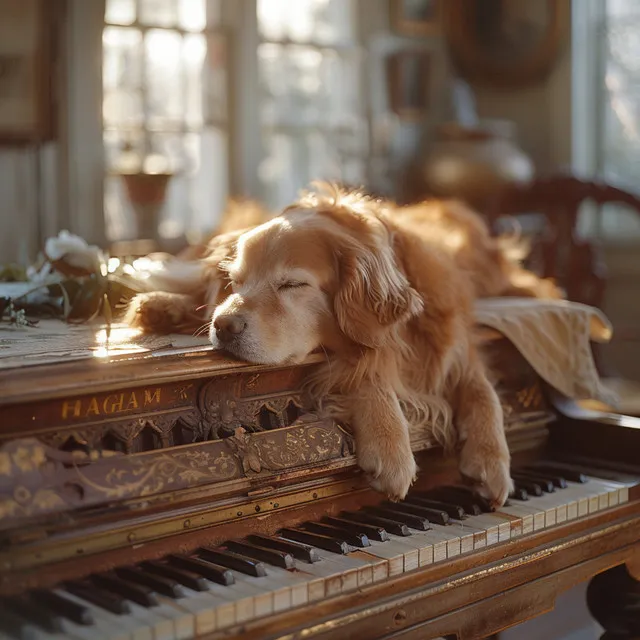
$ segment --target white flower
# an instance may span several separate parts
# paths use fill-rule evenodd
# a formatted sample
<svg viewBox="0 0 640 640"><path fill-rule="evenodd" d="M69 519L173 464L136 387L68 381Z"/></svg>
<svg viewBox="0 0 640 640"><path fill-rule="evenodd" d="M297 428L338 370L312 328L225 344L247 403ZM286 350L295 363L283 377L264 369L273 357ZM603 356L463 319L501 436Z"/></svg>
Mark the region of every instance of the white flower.
<svg viewBox="0 0 640 640"><path fill-rule="evenodd" d="M63 229L58 236L47 239L45 246L45 254L58 270L64 271L64 265L88 273L97 273L101 271L101 266L105 261L105 257L99 247L95 245L89 245L84 239Z"/></svg>

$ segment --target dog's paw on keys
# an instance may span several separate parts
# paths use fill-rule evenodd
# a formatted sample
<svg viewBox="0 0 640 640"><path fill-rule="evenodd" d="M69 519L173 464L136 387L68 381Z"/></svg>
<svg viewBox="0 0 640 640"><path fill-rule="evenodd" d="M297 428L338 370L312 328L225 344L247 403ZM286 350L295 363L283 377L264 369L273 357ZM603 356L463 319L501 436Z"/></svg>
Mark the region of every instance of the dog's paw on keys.
<svg viewBox="0 0 640 640"><path fill-rule="evenodd" d="M390 500L395 501L404 499L417 474L417 466L409 445L405 447L395 444L391 447L384 448L379 442L368 445L362 446L357 449L358 462L362 470L366 473L372 488L386 495Z"/></svg>
<svg viewBox="0 0 640 640"><path fill-rule="evenodd" d="M490 502L493 508L498 508L504 505L509 495L513 490L513 482L510 476L510 465L509 456L498 449L494 450L483 448L467 441L461 451L459 461L459 470L462 476L471 482L475 491Z"/></svg>

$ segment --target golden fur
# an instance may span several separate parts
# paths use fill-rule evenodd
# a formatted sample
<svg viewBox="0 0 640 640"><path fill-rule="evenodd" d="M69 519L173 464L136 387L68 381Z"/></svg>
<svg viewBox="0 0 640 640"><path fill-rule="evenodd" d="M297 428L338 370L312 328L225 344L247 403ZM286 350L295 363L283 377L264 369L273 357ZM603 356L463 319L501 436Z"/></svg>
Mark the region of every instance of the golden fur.
<svg viewBox="0 0 640 640"><path fill-rule="evenodd" d="M154 292L135 298L128 313L129 322L148 330L165 331L187 324L197 304L207 304L205 321L212 315L210 334L212 342L240 358L257 363L296 363L321 347L327 354L326 364L319 366L308 383L309 392L321 408L353 428L360 467L369 475L373 486L394 499L404 498L417 472L410 445L411 431L431 429L446 448L458 450L460 471L475 483L479 492L498 506L504 503L512 486L501 405L489 380L474 338L473 305L477 297L508 295L560 296L555 286L528 273L509 257L503 242L492 238L481 218L458 202L433 201L402 208L325 184L319 192L308 194L278 217L245 232L239 230L214 238L190 283L166 288L182 294Z"/></svg>

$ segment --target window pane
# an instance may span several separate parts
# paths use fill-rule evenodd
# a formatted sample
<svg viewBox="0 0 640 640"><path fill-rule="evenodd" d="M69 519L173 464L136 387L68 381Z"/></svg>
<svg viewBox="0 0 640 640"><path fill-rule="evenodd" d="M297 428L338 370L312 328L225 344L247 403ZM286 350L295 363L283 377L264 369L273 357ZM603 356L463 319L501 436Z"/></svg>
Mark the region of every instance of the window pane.
<svg viewBox="0 0 640 640"><path fill-rule="evenodd" d="M279 132L265 133L264 140L265 158L260 166L259 175L263 188L263 194L267 205L274 208L280 208L295 200L300 190L308 186L312 180L320 179L346 181L354 178L352 167L347 176L333 136L325 132L311 131L301 134Z"/></svg>
<svg viewBox="0 0 640 640"><path fill-rule="evenodd" d="M186 86L185 100L186 104L185 119L190 127L197 127L202 125L203 121L203 78L204 62L206 54L206 39L204 35L193 35L185 36L182 49Z"/></svg>
<svg viewBox="0 0 640 640"><path fill-rule="evenodd" d="M141 41L141 33L137 29L112 27L105 27L103 34L103 85L107 90L120 88L139 89L141 74L140 53Z"/></svg>
<svg viewBox="0 0 640 640"><path fill-rule="evenodd" d="M176 25L178 16L177 7L177 0L139 0L140 6L140 22L146 25L153 26L171 27Z"/></svg>
<svg viewBox="0 0 640 640"><path fill-rule="evenodd" d="M184 233L191 242L199 242L215 228L225 207L228 193L228 170L227 137L224 131L214 128L207 128L200 134L189 134L186 140L187 154L199 160L194 163L194 171L190 179L190 186L189 195L192 214Z"/></svg>
<svg viewBox="0 0 640 640"><path fill-rule="evenodd" d="M119 125L126 127L137 127L141 126L143 118L141 92L140 94L141 77L140 56L141 34L137 29L126 28L108 27L104 29L103 40L103 115L106 127L113 127Z"/></svg>
<svg viewBox="0 0 640 640"><path fill-rule="evenodd" d="M130 24L134 22L136 13L135 6L135 0L107 0L105 12L105 21L108 23L112 23L126 25Z"/></svg>
<svg viewBox="0 0 640 640"><path fill-rule="evenodd" d="M178 23L181 28L193 31L201 31L205 29L207 25L207 10L205 0L178 0Z"/></svg>
<svg viewBox="0 0 640 640"><path fill-rule="evenodd" d="M350 43L355 36L354 6L352 0L258 0L258 23L261 34L266 40L289 40L297 42L316 42L324 44L337 44Z"/></svg>
<svg viewBox="0 0 640 640"><path fill-rule="evenodd" d="M219 123L225 121L227 116L227 45L225 37L219 34L208 34L207 39L207 53L203 76L204 90L204 116L207 122Z"/></svg>
<svg viewBox="0 0 640 640"><path fill-rule="evenodd" d="M146 106L148 123L150 128L160 130L181 124L184 111L184 93L185 89L181 67L182 37L178 33L161 30L151 30L146 34L145 42L147 93L147 102Z"/></svg>
<svg viewBox="0 0 640 640"><path fill-rule="evenodd" d="M262 117L265 123L274 124L281 122L303 124L322 123L329 126L350 123L359 110L359 60L357 55L341 55L331 50L319 50L302 46L284 46L273 44L264 44L259 47L259 58L263 97Z"/></svg>

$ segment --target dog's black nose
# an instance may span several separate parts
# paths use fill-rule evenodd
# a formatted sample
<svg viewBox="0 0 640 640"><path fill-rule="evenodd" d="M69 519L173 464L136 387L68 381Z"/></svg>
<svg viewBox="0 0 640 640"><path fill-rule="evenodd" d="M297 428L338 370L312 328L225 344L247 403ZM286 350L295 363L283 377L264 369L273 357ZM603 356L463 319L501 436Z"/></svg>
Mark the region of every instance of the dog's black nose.
<svg viewBox="0 0 640 640"><path fill-rule="evenodd" d="M242 334L246 327L246 322L243 316L234 314L218 316L214 321L214 325L216 332L216 337L223 343L228 342Z"/></svg>

